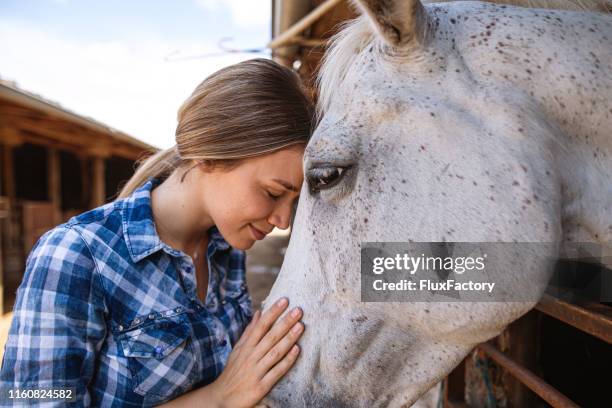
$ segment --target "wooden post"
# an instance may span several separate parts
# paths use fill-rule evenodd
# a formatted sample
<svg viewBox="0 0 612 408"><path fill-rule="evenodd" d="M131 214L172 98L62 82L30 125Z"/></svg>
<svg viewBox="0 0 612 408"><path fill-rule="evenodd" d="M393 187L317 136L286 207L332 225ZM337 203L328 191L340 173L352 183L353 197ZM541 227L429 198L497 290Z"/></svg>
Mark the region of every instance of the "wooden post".
<svg viewBox="0 0 612 408"><path fill-rule="evenodd" d="M23 143L15 129L4 127L0 127L0 134L3 143L2 156L2 161L0 173L3 189L2 194L8 198L8 202L4 203L4 208L2 212L6 212L6 216L0 222L0 235L6 233L6 242L10 244L14 242L14 234L16 233L13 228L13 224L10 218L11 211L11 207L15 205L16 196L16 192L13 161L13 148ZM4 258L6 254L0 252L0 316L4 314L4 288L5 284L4 273ZM0 249L3 244L2 240L4 237L0 236Z"/></svg>
<svg viewBox="0 0 612 408"><path fill-rule="evenodd" d="M5 215L3 210L3 208L0 208L0 318L2 318L4 314L4 274L3 269L4 259L2 250L3 242L2 238L4 233L4 219ZM3 180L4 172L2 166L0 166L0 207L2 207L3 203L2 196L4 193L4 186ZM4 154L5 146L0 144L0 149L2 153L3 161L4 163Z"/></svg>
<svg viewBox="0 0 612 408"><path fill-rule="evenodd" d="M81 201L80 205L85 208L82 210L88 210L92 202L91 194L88 189L91 184L90 177L91 177L88 164L89 164L89 157L83 154L79 154L78 157L80 162L81 180Z"/></svg>
<svg viewBox="0 0 612 408"><path fill-rule="evenodd" d="M92 202L91 207L97 207L103 205L105 202L105 159L99 156L95 156L93 160L93 181L92 198Z"/></svg>
<svg viewBox="0 0 612 408"><path fill-rule="evenodd" d="M2 128L0 131L1 132L4 145L4 149L2 161L3 167L4 183L5 189L6 187L5 195L9 197L12 206L15 203L16 193L13 160L13 151L14 147L20 145L21 141L16 130L9 128Z"/></svg>
<svg viewBox="0 0 612 408"><path fill-rule="evenodd" d="M58 150L53 147L48 147L48 193L49 199L53 205L54 212L53 217L54 217L53 221L56 225L60 223L62 218L61 213L61 174L59 156Z"/></svg>

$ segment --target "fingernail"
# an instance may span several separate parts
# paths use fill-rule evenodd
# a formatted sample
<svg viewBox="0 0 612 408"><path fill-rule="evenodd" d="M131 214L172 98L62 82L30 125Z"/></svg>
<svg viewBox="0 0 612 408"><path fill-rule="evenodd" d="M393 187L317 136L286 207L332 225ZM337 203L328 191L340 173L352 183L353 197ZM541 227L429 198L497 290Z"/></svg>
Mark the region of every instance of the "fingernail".
<svg viewBox="0 0 612 408"><path fill-rule="evenodd" d="M299 323L298 323L293 327L292 331L295 333L299 333L301 331L302 327L303 326Z"/></svg>
<svg viewBox="0 0 612 408"><path fill-rule="evenodd" d="M283 297L277 301L277 306L279 307L283 307L287 305L288 303L287 298Z"/></svg>
<svg viewBox="0 0 612 408"><path fill-rule="evenodd" d="M299 313L300 313L300 309L297 307L293 309L291 313L291 316L295 318L298 317Z"/></svg>
<svg viewBox="0 0 612 408"><path fill-rule="evenodd" d="M299 352L299 347L298 345L294 345L291 350L291 351L293 354L297 354L298 350Z"/></svg>

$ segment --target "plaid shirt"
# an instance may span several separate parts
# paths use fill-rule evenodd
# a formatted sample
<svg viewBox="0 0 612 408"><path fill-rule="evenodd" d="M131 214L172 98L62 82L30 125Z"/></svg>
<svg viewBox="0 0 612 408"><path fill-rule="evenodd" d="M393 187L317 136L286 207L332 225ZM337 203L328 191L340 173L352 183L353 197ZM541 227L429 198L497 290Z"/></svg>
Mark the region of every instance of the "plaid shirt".
<svg viewBox="0 0 612 408"><path fill-rule="evenodd" d="M245 252L231 248L215 227L211 228L207 254L209 269L209 284L205 304L198 298L194 265L190 256L165 244L156 232L151 209L150 192L161 180L150 178L129 197L109 203L76 216L47 232L38 240L28 257L23 279L18 289L13 318L0 373L0 404L18 404L8 398L8 390L75 387L76 403L57 401L44 404L52 406L136 407L156 405L211 382L219 375L233 346L252 317L251 299L245 284Z"/></svg>

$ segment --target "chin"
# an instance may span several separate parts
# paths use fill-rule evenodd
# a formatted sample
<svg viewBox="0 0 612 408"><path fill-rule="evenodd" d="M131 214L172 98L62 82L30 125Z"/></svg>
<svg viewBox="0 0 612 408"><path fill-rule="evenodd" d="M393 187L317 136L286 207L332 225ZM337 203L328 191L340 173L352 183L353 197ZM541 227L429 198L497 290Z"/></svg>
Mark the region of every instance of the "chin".
<svg viewBox="0 0 612 408"><path fill-rule="evenodd" d="M247 250L251 248L253 246L255 242L253 239L249 238L244 239L244 238L237 240L237 241L233 239L227 239L226 237L226 240L230 246L234 248L234 249L243 250Z"/></svg>
<svg viewBox="0 0 612 408"><path fill-rule="evenodd" d="M254 245L255 241L251 241L250 243L243 245L231 245L236 249L243 250L247 250L251 248Z"/></svg>

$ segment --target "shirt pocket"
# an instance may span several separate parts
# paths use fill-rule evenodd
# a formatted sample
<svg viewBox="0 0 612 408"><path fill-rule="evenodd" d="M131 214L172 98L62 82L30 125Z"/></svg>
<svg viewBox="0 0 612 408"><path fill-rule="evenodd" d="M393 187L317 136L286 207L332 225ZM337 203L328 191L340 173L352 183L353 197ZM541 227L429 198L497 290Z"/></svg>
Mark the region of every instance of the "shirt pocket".
<svg viewBox="0 0 612 408"><path fill-rule="evenodd" d="M132 386L135 393L145 397L145 402L159 402L172 397L187 390L193 383L195 378L194 365L196 360L193 347L191 324L183 320L174 321L160 320L141 327L131 330L122 334L118 340L120 344L132 377Z"/></svg>

